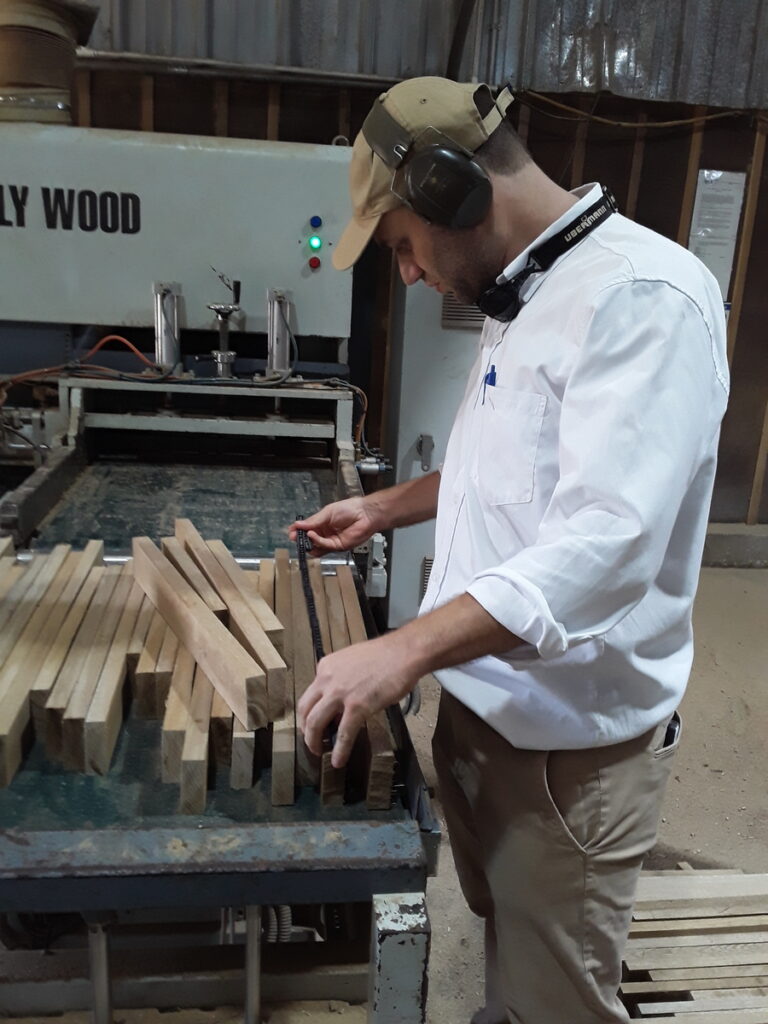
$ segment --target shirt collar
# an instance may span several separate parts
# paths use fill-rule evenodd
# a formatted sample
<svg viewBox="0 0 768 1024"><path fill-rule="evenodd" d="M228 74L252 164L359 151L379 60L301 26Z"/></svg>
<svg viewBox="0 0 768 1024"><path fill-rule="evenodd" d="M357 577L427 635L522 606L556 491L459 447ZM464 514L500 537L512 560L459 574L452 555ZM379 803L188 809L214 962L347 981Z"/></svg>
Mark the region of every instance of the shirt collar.
<svg viewBox="0 0 768 1024"><path fill-rule="evenodd" d="M523 270L527 262L530 251L559 232L563 228L599 200L602 194L600 183L590 183L572 190L570 194L577 198L577 202L548 227L522 252L511 262L497 278L497 283L501 284L512 279ZM542 276L537 274L536 278L540 280ZM524 291L529 291L527 286ZM528 284L534 284L533 280Z"/></svg>

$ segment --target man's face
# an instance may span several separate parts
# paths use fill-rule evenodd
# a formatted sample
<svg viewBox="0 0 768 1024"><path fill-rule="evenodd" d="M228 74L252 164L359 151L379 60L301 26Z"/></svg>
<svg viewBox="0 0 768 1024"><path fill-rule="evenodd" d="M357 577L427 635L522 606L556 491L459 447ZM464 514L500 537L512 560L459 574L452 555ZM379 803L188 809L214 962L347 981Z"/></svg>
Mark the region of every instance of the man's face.
<svg viewBox="0 0 768 1024"><path fill-rule="evenodd" d="M487 235L483 237L478 228L457 230L430 225L406 207L400 207L383 215L374 237L378 243L391 248L396 256L402 280L408 286L420 280L444 294L451 291L461 303L473 303L485 290L493 285L503 266L498 264L499 256Z"/></svg>

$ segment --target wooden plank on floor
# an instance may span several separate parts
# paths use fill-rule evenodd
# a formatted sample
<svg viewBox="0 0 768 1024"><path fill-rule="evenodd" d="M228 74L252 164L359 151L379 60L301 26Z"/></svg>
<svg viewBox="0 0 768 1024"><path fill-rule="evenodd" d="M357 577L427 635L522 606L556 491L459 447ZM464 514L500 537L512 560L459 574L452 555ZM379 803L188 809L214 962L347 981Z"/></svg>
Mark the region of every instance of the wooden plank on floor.
<svg viewBox="0 0 768 1024"><path fill-rule="evenodd" d="M180 771L180 790L179 813L184 814L202 814L206 807L209 741L210 716L214 690L210 680L198 664L195 674L189 715L182 752Z"/></svg>
<svg viewBox="0 0 768 1024"><path fill-rule="evenodd" d="M238 642L175 568L147 538L133 538L134 570L137 580L216 689L222 694L237 717L250 729L267 725L266 679L264 671Z"/></svg>
<svg viewBox="0 0 768 1024"><path fill-rule="evenodd" d="M732 916L759 915L768 915L768 896L752 895L728 896L696 899L668 900L644 903L634 908L633 915L636 921L663 920L681 920L690 918L713 917L724 915Z"/></svg>
<svg viewBox="0 0 768 1024"><path fill-rule="evenodd" d="M746 988L750 989L756 986L764 987L768 986L768 974L738 978L708 977L700 979L673 980L655 981L623 982L621 986L622 993L634 996L657 993L672 993L723 990L727 987L732 991L737 988Z"/></svg>
<svg viewBox="0 0 768 1024"><path fill-rule="evenodd" d="M643 1002L638 1003L638 1010L643 1018L654 1017L665 1014L672 1015L674 1019L684 1022L690 1020L693 1013L697 1016L705 1013L714 1011L721 1012L741 1010L762 1010L766 1015L764 1020L768 1021L768 998L764 995L744 996L740 998L736 997L720 1000L714 999ZM740 1017L731 1018L740 1021Z"/></svg>
<svg viewBox="0 0 768 1024"><path fill-rule="evenodd" d="M680 934L672 936L668 933L658 936L640 936L630 937L627 944L627 949L647 949L669 947L673 942L675 946L696 945L711 945L736 944L745 942L768 943L768 931L754 930L730 931L716 933L708 933Z"/></svg>
<svg viewBox="0 0 768 1024"><path fill-rule="evenodd" d="M293 805L295 798L296 745L296 728L294 698L292 601L290 560L288 549L276 549L274 562L275 572L274 586L275 610L278 619L289 627L285 632L283 652L287 666L284 714L273 724L272 743L271 792L271 801L274 806Z"/></svg>
<svg viewBox="0 0 768 1024"><path fill-rule="evenodd" d="M62 735L62 761L66 770L85 771L85 721L122 615L134 582L129 567L124 566L94 636L74 689L67 704L61 723Z"/></svg>
<svg viewBox="0 0 768 1024"><path fill-rule="evenodd" d="M227 608L222 598L187 551L183 543L176 537L170 537L161 539L161 548L163 552L195 590L214 614L226 625L227 617Z"/></svg>
<svg viewBox="0 0 768 1024"><path fill-rule="evenodd" d="M366 796L366 805L369 810L388 809L391 804L392 790L396 765L394 740L387 719L385 711L380 711L366 722L367 737L369 752L369 775ZM367 634L351 569L347 566L338 566L337 573L350 639L353 644L367 641Z"/></svg>
<svg viewBox="0 0 768 1024"><path fill-rule="evenodd" d="M143 718L156 718L158 714L158 703L156 691L156 669L158 659L168 627L160 612L154 609L144 645L139 657L134 675L134 708L137 715Z"/></svg>
<svg viewBox="0 0 768 1024"><path fill-rule="evenodd" d="M103 574L103 541L90 541L80 555L78 563L46 625L44 634L40 635L34 654L25 667L25 671L31 681L29 697L38 739L44 741L44 721L43 708L77 631Z"/></svg>
<svg viewBox="0 0 768 1024"><path fill-rule="evenodd" d="M209 548L227 575L246 601L267 635L278 651L282 651L284 632L284 628L275 614L252 583L247 574L221 540L215 539L207 542Z"/></svg>
<svg viewBox="0 0 768 1024"><path fill-rule="evenodd" d="M707 917L677 920L649 921L633 921L629 937L672 935L713 934L730 931L756 931L768 929L768 915L745 915L741 916Z"/></svg>
<svg viewBox="0 0 768 1024"><path fill-rule="evenodd" d="M193 681L195 672L195 663L193 657L184 646L180 645L178 650L162 727L161 740L161 780L166 783L179 783L180 777L182 752L190 711Z"/></svg>
<svg viewBox="0 0 768 1024"><path fill-rule="evenodd" d="M293 667L295 704L297 705L315 677L316 665L310 626L298 565L294 563L291 567L291 591ZM296 732L296 780L299 786L317 786L320 778L320 759L309 751L302 736Z"/></svg>
<svg viewBox="0 0 768 1024"><path fill-rule="evenodd" d="M741 943L713 946L674 946L650 949L627 950L623 958L629 970L646 970L673 967L695 967L706 966L713 968L737 965L768 965L768 947L763 943Z"/></svg>
<svg viewBox="0 0 768 1024"><path fill-rule="evenodd" d="M61 760L63 752L62 722L64 714L98 634L100 625L107 612L111 597L121 572L119 567L110 566L106 568L72 645L64 661L46 702L44 712L45 726L44 743L47 756L53 760Z"/></svg>
<svg viewBox="0 0 768 1024"><path fill-rule="evenodd" d="M649 968L650 979L660 981L673 980L684 985L691 981L709 979L716 975L721 978L734 979L754 976L768 973L768 965L727 965L718 967L714 972L711 967L697 967Z"/></svg>
<svg viewBox="0 0 768 1024"><path fill-rule="evenodd" d="M673 876L659 877L641 876L638 885L636 900L636 906L641 907L647 903L653 903L699 899L719 899L725 897L739 897L768 896L768 874L711 875L707 872L681 872Z"/></svg>
<svg viewBox="0 0 768 1024"><path fill-rule="evenodd" d="M87 773L105 775L109 769L123 718L124 688L127 675L127 652L144 596L142 590L131 577L131 585L123 610L84 723L84 749L85 769Z"/></svg>

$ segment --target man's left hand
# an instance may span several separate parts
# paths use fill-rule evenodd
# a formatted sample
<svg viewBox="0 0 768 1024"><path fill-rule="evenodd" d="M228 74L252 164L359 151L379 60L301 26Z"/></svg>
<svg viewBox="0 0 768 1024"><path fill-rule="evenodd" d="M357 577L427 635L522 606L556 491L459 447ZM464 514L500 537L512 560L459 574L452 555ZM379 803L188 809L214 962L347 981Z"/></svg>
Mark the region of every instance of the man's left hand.
<svg viewBox="0 0 768 1024"><path fill-rule="evenodd" d="M419 673L412 668L406 655L406 649L397 632L385 636L349 647L325 657L318 663L316 677L299 702L297 709L297 720L309 749L318 756L322 753L324 731L337 719L339 723L332 758L334 768L342 768L349 759L356 738L365 721L381 710L401 700L418 683Z"/></svg>

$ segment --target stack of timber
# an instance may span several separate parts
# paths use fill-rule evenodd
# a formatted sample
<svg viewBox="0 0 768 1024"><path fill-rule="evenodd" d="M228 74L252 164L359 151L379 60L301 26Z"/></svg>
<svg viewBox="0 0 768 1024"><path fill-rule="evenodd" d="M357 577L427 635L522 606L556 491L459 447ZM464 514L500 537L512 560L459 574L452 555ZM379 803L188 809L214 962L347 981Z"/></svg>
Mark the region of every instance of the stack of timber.
<svg viewBox="0 0 768 1024"><path fill-rule="evenodd" d="M674 1020L686 1024L768 1024L768 875L721 871L696 871L686 870L642 874L626 953L622 996L634 1019Z"/></svg>
<svg viewBox="0 0 768 1024"><path fill-rule="evenodd" d="M108 774L125 714L159 721L161 781L179 786L179 812L203 813L210 779L235 789L249 789L269 767L272 805L294 804L298 786L316 786L326 806L363 796L372 811L390 807L395 761L394 741L384 712L367 724L348 773L331 768L329 755L315 759L296 730L295 705L314 677L316 667L310 627L298 566L284 549L260 563L258 571L245 571L220 540L205 540L189 520L178 519L173 537L163 539L159 548L146 536L133 539L133 558L122 565L104 566L102 542L92 540L81 553L61 544L50 553L17 563L10 541L0 540L0 786L8 785L21 764L26 745L33 739L44 746L46 757L66 770ZM311 581L328 653L367 638L351 568L342 565L330 572L317 562L310 566Z"/></svg>

